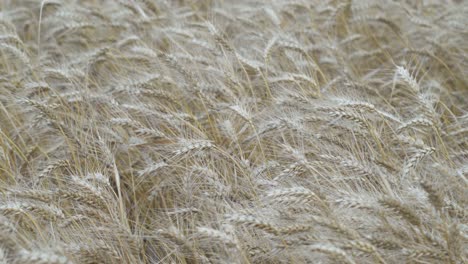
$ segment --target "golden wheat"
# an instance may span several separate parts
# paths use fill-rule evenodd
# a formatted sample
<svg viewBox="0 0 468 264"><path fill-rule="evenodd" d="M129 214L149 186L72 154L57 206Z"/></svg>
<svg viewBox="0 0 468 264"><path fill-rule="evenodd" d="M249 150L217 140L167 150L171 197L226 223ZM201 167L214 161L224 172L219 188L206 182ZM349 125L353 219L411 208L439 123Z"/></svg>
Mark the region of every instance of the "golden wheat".
<svg viewBox="0 0 468 264"><path fill-rule="evenodd" d="M453 0L401 1L309 1L117 0L4 0L0 4L0 263L464 263L468 261L468 132L468 58L467 3Z"/></svg>

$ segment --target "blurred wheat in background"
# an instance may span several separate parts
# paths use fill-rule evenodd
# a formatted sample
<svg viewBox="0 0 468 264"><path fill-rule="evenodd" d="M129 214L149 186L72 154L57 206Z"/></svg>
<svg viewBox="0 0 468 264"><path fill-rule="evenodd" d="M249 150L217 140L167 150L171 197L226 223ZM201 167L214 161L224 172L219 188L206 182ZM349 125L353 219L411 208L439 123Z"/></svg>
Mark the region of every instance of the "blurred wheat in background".
<svg viewBox="0 0 468 264"><path fill-rule="evenodd" d="M468 4L464 1L357 1L151 0L2 0L0 18L0 263L375 263L468 263Z"/></svg>

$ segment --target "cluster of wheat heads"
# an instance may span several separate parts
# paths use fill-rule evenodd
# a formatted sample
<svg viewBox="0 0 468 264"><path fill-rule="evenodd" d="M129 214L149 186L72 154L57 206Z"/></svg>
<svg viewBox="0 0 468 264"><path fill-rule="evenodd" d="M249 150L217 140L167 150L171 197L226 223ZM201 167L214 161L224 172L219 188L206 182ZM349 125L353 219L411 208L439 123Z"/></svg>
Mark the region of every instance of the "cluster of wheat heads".
<svg viewBox="0 0 468 264"><path fill-rule="evenodd" d="M0 263L467 263L468 235L468 56L467 5L437 1L417 1L416 6L402 1L237 1L7 0L1 1L0 27Z"/></svg>

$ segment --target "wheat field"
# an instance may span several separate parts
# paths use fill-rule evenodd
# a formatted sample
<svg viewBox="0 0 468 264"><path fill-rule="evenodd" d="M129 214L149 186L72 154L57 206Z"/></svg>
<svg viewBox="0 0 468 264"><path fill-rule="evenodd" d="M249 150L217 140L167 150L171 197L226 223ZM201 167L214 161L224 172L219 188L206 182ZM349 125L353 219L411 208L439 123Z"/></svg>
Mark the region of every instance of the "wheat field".
<svg viewBox="0 0 468 264"><path fill-rule="evenodd" d="M0 27L0 264L13 263L274 263L468 263L468 5L465 1L437 0L417 1L199 0L1 0Z"/></svg>

